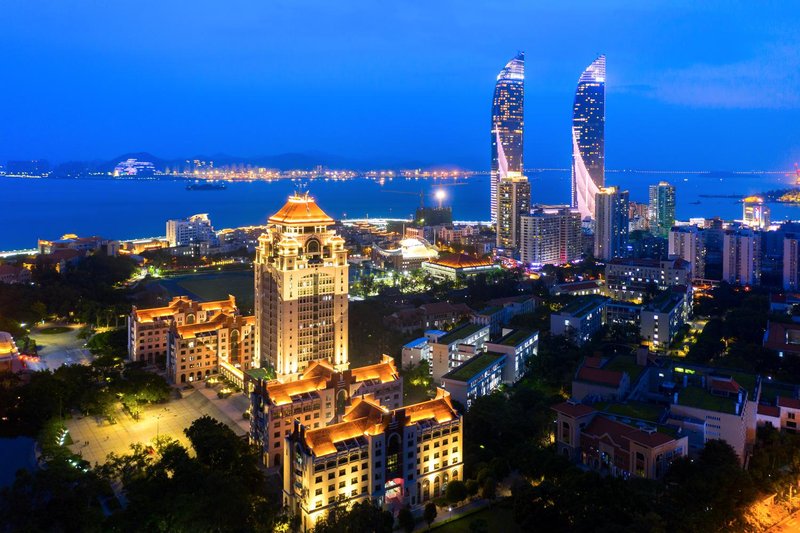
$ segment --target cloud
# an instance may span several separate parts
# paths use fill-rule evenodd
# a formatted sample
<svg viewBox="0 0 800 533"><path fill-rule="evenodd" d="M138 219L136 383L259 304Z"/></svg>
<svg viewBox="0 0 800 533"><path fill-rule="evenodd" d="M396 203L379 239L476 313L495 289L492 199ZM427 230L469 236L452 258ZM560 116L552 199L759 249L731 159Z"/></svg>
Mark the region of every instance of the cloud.
<svg viewBox="0 0 800 533"><path fill-rule="evenodd" d="M629 86L634 92L641 92L668 103L692 107L750 109L781 109L800 108L800 46L781 45L767 48L759 57L723 65L696 64L687 68L666 71L659 75L645 88Z"/></svg>

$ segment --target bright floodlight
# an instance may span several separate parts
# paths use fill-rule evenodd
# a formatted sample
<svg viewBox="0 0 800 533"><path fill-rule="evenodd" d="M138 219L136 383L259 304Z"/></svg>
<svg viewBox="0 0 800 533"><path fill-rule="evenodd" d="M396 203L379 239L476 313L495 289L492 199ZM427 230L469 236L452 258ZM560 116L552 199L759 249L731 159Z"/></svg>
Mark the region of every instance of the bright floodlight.
<svg viewBox="0 0 800 533"><path fill-rule="evenodd" d="M443 201L446 196L446 194L444 190L440 189L435 192L435 197L438 202L438 207L441 208L442 206Z"/></svg>

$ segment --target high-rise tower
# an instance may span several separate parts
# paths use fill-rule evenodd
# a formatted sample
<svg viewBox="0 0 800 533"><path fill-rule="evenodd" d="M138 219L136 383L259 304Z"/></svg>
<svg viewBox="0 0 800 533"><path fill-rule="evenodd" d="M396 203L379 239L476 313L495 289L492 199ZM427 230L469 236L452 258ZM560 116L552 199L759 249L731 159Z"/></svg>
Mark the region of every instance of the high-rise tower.
<svg viewBox="0 0 800 533"><path fill-rule="evenodd" d="M572 144L572 205L578 209L583 218L594 216L595 204L595 196L604 185L604 144L606 56L601 55L587 67L580 77L575 94L573 109Z"/></svg>
<svg viewBox="0 0 800 533"><path fill-rule="evenodd" d="M620 191L616 186L602 188L596 196L594 217L595 221L594 248L594 254L595 258L606 261L611 259L625 257L627 251L629 228L629 191Z"/></svg>
<svg viewBox="0 0 800 533"><path fill-rule="evenodd" d="M497 247L507 250L515 250L519 248L520 238L520 217L530 213L530 185L527 178L515 172L510 175L501 179L498 186L498 211L496 229L496 241Z"/></svg>
<svg viewBox="0 0 800 533"><path fill-rule="evenodd" d="M653 235L663 237L667 237L675 221L675 187L665 181L661 181L656 185L649 185L649 196L648 215L650 230Z"/></svg>
<svg viewBox="0 0 800 533"><path fill-rule="evenodd" d="M314 361L326 360L338 370L345 370L348 366L348 262L344 241L331 227L335 222L318 207L313 198L306 194L294 194L277 213L270 217L268 230L259 238L255 267L256 343L261 364L275 369L279 379L293 380Z"/></svg>
<svg viewBox="0 0 800 533"><path fill-rule="evenodd" d="M521 175L523 171L524 95L524 53L520 52L517 56L507 63L504 69L498 74L493 98L491 134L492 159L491 164L491 220L493 224L497 222L498 212L498 189L500 180L508 176L511 172Z"/></svg>

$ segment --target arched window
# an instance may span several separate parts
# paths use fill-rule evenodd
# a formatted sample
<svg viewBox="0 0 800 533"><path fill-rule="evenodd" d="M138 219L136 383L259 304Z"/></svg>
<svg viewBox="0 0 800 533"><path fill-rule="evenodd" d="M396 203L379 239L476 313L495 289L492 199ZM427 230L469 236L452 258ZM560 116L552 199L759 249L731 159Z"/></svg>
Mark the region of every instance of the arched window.
<svg viewBox="0 0 800 533"><path fill-rule="evenodd" d="M186 324L194 324L196 319L194 314L191 313L186 316Z"/></svg>
<svg viewBox="0 0 800 533"><path fill-rule="evenodd" d="M313 255L318 255L320 252L320 242L316 239L311 239L307 240L306 249L306 254Z"/></svg>
<svg viewBox="0 0 800 533"><path fill-rule="evenodd" d="M344 413L346 404L348 399L348 395L346 389L342 389L337 392L336 397L336 416L341 417Z"/></svg>
<svg viewBox="0 0 800 533"><path fill-rule="evenodd" d="M434 497L439 497L440 495L440 480L438 476L437 475L434 479L433 488L433 493Z"/></svg>
<svg viewBox="0 0 800 533"><path fill-rule="evenodd" d="M229 355L228 360L232 362L239 357L239 346L240 348L239 339L239 330L232 330L230 334L230 344Z"/></svg>

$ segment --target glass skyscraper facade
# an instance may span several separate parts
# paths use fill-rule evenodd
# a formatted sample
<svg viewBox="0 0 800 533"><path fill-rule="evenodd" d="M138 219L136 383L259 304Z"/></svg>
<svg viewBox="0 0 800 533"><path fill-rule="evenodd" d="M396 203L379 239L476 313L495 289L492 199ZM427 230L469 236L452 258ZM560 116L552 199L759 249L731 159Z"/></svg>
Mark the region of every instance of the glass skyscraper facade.
<svg viewBox="0 0 800 533"><path fill-rule="evenodd" d="M606 56L601 55L587 67L580 77L575 94L573 109L572 144L573 155L572 162L572 206L577 208L583 218L594 216L595 204L595 196L604 185L604 144Z"/></svg>
<svg viewBox="0 0 800 533"><path fill-rule="evenodd" d="M667 182L662 181L657 184L649 186L649 199L648 214L650 230L652 234L660 237L667 237L675 221L675 188Z"/></svg>
<svg viewBox="0 0 800 533"><path fill-rule="evenodd" d="M497 224L499 203L498 190L500 179L522 175L523 167L524 95L524 53L520 53L512 59L498 75L493 98L491 134L491 222Z"/></svg>

